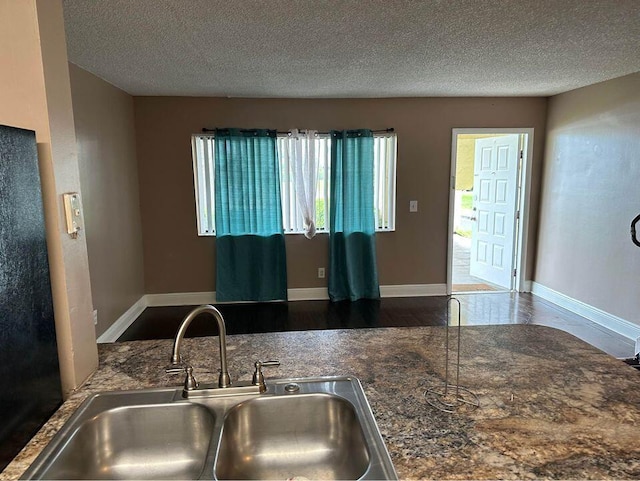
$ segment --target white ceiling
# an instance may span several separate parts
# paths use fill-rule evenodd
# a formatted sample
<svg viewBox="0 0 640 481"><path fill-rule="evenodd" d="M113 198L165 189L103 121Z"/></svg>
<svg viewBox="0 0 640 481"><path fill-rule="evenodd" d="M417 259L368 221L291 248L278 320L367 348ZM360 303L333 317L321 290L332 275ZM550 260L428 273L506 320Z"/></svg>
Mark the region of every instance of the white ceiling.
<svg viewBox="0 0 640 481"><path fill-rule="evenodd" d="M64 0L69 60L133 95L264 97L396 97L421 96L547 96L640 71L640 0L216 0Z"/></svg>

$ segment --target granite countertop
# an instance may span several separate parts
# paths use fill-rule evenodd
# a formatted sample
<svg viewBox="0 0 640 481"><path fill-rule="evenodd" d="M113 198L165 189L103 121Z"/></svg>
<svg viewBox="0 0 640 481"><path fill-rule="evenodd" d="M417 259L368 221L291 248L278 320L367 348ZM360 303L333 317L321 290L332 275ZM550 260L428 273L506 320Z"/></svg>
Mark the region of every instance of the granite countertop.
<svg viewBox="0 0 640 481"><path fill-rule="evenodd" d="M477 394L481 408L460 414L442 413L425 402L423 391L442 384L444 369L444 327L391 328L292 332L227 336L229 367L233 379L250 379L254 360L280 359L281 367L265 370L266 379L331 375L355 375L360 379L400 478L440 479L640 479L640 372L562 331L547 327L527 325L462 327L461 383ZM172 340L154 340L99 345L100 367L84 387L72 395L1 474L0 479L18 478L85 398L98 391L180 385L182 378L163 373L171 350ZM193 365L198 379L206 383L218 378L218 337L186 339L182 353Z"/></svg>

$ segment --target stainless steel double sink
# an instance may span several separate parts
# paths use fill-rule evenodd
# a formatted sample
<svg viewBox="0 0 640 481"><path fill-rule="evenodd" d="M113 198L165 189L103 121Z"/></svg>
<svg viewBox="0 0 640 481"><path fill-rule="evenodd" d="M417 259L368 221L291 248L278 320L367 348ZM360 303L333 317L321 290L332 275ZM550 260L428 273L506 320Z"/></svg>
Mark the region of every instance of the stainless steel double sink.
<svg viewBox="0 0 640 481"><path fill-rule="evenodd" d="M68 421L22 477L26 479L359 479L398 479L359 381L352 377L323 377L319 378L285 379L270 381L264 394L220 395L184 399L182 389L155 389L101 393L89 398Z"/></svg>

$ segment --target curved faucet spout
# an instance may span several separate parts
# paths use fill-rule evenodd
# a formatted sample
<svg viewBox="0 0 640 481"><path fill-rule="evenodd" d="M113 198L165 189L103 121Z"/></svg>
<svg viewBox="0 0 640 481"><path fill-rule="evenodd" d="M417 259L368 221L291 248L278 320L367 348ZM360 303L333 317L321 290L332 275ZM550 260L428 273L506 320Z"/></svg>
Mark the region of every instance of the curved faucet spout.
<svg viewBox="0 0 640 481"><path fill-rule="evenodd" d="M174 341L171 362L174 365L179 364L181 360L180 350L185 333L192 320L201 313L208 313L212 315L217 323L219 334L220 362L220 374L218 384L220 388L230 387L231 383L230 377L227 368L226 341L226 326L222 315L213 305L203 305L194 309L184 318L179 327Z"/></svg>

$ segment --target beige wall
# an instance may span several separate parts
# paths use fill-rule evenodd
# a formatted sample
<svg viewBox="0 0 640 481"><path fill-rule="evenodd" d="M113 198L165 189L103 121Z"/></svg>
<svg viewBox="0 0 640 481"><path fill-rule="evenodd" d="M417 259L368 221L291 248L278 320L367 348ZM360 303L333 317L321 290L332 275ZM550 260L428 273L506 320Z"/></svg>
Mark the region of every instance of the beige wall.
<svg viewBox="0 0 640 481"><path fill-rule="evenodd" d="M63 393L67 395L87 378L97 366L97 352L92 315L92 303L85 237L73 240L64 232L64 218L61 193L73 191L80 192L80 188L68 71L61 0L0 0L0 123L36 131L42 184L49 258Z"/></svg>
<svg viewBox="0 0 640 481"><path fill-rule="evenodd" d="M144 295L142 241L134 121L133 97L73 64L69 65L82 190L93 303L98 312L97 336L101 334L108 328L128 309Z"/></svg>
<svg viewBox="0 0 640 481"><path fill-rule="evenodd" d="M446 284L448 210L452 128L488 127L534 127L535 133L531 219L536 219L547 102L545 98L416 98L394 99L239 99L171 97L135 97L135 104L145 267L145 289L147 293L214 291L215 238L197 236L194 197L190 136L205 127L262 127L286 130L293 128L333 129L394 127L398 133L397 215L396 232L379 234L377 238L379 277L381 285L424 284ZM319 287L326 285L326 279L317 279L317 267L327 266L328 240L326 235L319 235L309 241L301 235L286 236L289 288ZM419 200L419 213L408 213L409 200ZM527 272L532 273L534 256L529 256ZM535 239L536 228L532 225L530 239Z"/></svg>
<svg viewBox="0 0 640 481"><path fill-rule="evenodd" d="M552 97L549 104L543 192L541 200L538 251L535 281L556 291L629 321L640 324L640 249L630 241L630 222L640 211L640 72Z"/></svg>

